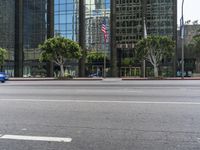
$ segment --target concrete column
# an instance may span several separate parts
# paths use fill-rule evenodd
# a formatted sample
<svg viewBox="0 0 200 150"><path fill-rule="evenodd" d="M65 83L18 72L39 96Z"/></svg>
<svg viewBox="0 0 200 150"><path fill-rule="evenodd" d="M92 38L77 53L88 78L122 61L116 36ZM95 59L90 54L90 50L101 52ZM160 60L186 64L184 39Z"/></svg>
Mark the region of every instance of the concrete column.
<svg viewBox="0 0 200 150"><path fill-rule="evenodd" d="M22 77L23 75L23 37L24 39L23 30L23 0L16 0L15 5L15 46L14 63L14 76L17 77Z"/></svg>
<svg viewBox="0 0 200 150"><path fill-rule="evenodd" d="M47 38L51 38L54 37L54 0L48 0L47 3ZM53 77L54 73L53 75L53 62L47 62L47 76L49 77Z"/></svg>
<svg viewBox="0 0 200 150"><path fill-rule="evenodd" d="M85 31L85 0L79 0L79 44L81 47L83 51L83 55L81 59L79 61L79 77L85 77L85 68L86 52L86 45L85 41L86 43L85 36L86 32Z"/></svg>
<svg viewBox="0 0 200 150"><path fill-rule="evenodd" d="M117 58L119 59L121 58L118 58L118 54L116 44L116 0L111 0L111 73L112 77L117 77L119 76L118 65L117 67L118 62Z"/></svg>
<svg viewBox="0 0 200 150"><path fill-rule="evenodd" d="M177 58L178 60L177 51L178 51L177 48L177 0L174 0L173 3L173 17L174 15L173 20L174 24L173 25L173 39L175 42L175 51L173 59L173 72L174 76L176 76L177 64Z"/></svg>

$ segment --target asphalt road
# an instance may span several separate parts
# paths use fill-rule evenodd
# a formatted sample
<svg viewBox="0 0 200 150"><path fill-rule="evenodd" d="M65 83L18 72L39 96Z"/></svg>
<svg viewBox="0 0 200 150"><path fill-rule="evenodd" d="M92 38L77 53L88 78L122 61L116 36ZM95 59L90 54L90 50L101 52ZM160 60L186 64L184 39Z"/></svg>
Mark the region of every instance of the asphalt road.
<svg viewBox="0 0 200 150"><path fill-rule="evenodd" d="M200 150L200 81L128 81L108 80L106 81L17 81L9 81L4 84L0 84L0 150ZM60 138L71 139L67 142L58 139Z"/></svg>

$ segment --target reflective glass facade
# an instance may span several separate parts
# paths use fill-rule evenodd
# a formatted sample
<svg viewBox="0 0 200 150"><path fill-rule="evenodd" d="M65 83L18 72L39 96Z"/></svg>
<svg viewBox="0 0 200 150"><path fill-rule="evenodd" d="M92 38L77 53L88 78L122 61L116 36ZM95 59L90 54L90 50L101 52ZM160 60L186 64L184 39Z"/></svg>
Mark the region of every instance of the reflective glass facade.
<svg viewBox="0 0 200 150"><path fill-rule="evenodd" d="M176 2L173 0L120 0L116 0L115 7L115 12L114 14L116 18L116 25L112 32L115 32L115 37L114 42L116 46L118 64L119 76L139 76L138 69L133 69L130 67L141 67L141 64L132 61L134 56L134 47L138 40L140 40L144 35L144 19L146 26L148 35L163 35L171 37L172 39L176 39Z"/></svg>
<svg viewBox="0 0 200 150"><path fill-rule="evenodd" d="M176 39L176 4L175 0L84 0L85 4L79 3L84 1L75 0L18 0L22 2L23 14L22 16L23 20L22 31L23 41L22 46L23 56L24 74L28 75L33 73L35 66L39 66L38 58L39 54L38 45L44 41L47 37L52 37L53 35L49 36L49 23L47 23L49 16L48 5L51 1L51 8L53 6L52 15L54 15L54 19L50 19L51 25L51 34L63 36L78 42L82 45L84 49L88 51L93 50L102 51L106 50L107 55L112 57L110 65L112 67L114 63L118 70L122 67L125 59L130 58L134 55L133 52L134 46L137 41L143 37L144 27L143 21L144 17L146 21L147 31L148 35L154 34L155 35L166 35ZM8 62L5 67L8 70L13 70L14 52L16 49L16 34L18 30L16 27L16 7L15 0L0 0L0 46L8 49L10 54ZM104 41L104 36L101 30L101 27L104 20L106 20L106 25L108 36L105 46ZM74 66L79 67L77 61L72 63ZM82 12L78 12L80 8Z"/></svg>
<svg viewBox="0 0 200 150"><path fill-rule="evenodd" d="M175 16L174 7L174 0L148 0L146 6L146 12L147 28L149 34L159 35L163 35L171 37L175 36L174 35L174 14Z"/></svg>
<svg viewBox="0 0 200 150"><path fill-rule="evenodd" d="M99 51L106 54L107 58L108 58L105 64L109 64L110 52L111 48L110 50L110 0L86 0L85 3L86 4L85 11L85 46L88 52L89 51L94 50ZM99 72L98 73L98 74L103 75L104 63L103 61L98 61L100 62L94 62L91 64L87 64L87 70L86 75L88 75ZM106 42L104 38L104 34L101 30L103 22L105 23L107 34L107 39ZM105 67L109 69L108 65Z"/></svg>
<svg viewBox="0 0 200 150"><path fill-rule="evenodd" d="M38 74L39 70L43 67L40 68L38 67L39 63L38 61L40 52L38 49L38 45L45 41L47 33L47 1L45 0L24 0L23 2L24 12L24 16L23 20L24 20L23 38L24 64L24 75L26 76Z"/></svg>
<svg viewBox="0 0 200 150"><path fill-rule="evenodd" d="M54 17L55 35L58 35L63 36L78 42L80 43L79 37L80 33L84 30L84 34L82 37L84 40L84 46L87 51L92 50L102 50L106 49L107 53L107 55L109 55L110 47L110 14L110 0L85 0L85 5L80 7L85 7L84 10L85 10L84 19L84 24L81 28L81 24L79 27L80 16L79 15L79 0L55 0L54 3ZM106 46L104 44L104 36L101 30L101 26L104 19L106 19L106 23L108 35ZM78 64L74 62L70 65L69 65L67 69L71 69L75 66L79 67L78 66ZM74 74L77 74L77 70L76 73ZM72 69L75 70L77 69Z"/></svg>
<svg viewBox="0 0 200 150"><path fill-rule="evenodd" d="M117 35L116 41L119 45L118 46L121 44L132 44L138 41L138 39L141 39L143 35L143 20L145 17L147 29L147 34L150 35L165 35L173 37L174 35L174 15L176 15L176 12L174 12L174 0L166 0L168 1L162 0L144 0L146 1L140 0L124 1L120 0L116 0L116 20L117 24L116 29L116 37ZM132 46L130 45L129 45L130 48Z"/></svg>
<svg viewBox="0 0 200 150"><path fill-rule="evenodd" d="M78 18L79 20L78 13L79 15L78 8L78 0L55 0L54 3L55 3L54 8L54 18L55 24L54 22L55 28L55 35L58 35L66 37L75 41L78 41Z"/></svg>
<svg viewBox="0 0 200 150"><path fill-rule="evenodd" d="M135 1L127 1L125 4L125 2L120 0L116 0L116 39L117 47L120 48L133 48L135 43L142 37L142 29L143 25L142 21L143 19L142 14L143 8L142 10L142 5L140 0Z"/></svg>
<svg viewBox="0 0 200 150"><path fill-rule="evenodd" d="M5 49L9 50L9 58L7 61L5 68L8 70L13 71L13 67L12 67L14 59L14 55L15 39L15 0L1 0L0 3L0 47L7 48Z"/></svg>
<svg viewBox="0 0 200 150"><path fill-rule="evenodd" d="M23 42L24 42L23 46L24 54L24 75L32 75L37 74L38 68L38 60L40 52L38 49L38 45L42 43L46 38L47 32L47 1L45 0L24 0L24 27L23 34L24 38Z"/></svg>
<svg viewBox="0 0 200 150"><path fill-rule="evenodd" d="M78 42L79 28L79 1L77 0L55 0L54 3L54 35L57 36L62 36L72 40ZM65 65L65 71L75 76L79 75L78 74L78 65L77 61L73 61ZM59 70L57 66L57 71L55 72L59 72Z"/></svg>
<svg viewBox="0 0 200 150"><path fill-rule="evenodd" d="M106 49L108 54L109 54L110 46L110 1L108 0L86 0L85 19L86 26L85 24L86 30L86 48L89 50L95 49L96 50L102 50ZM104 35L102 31L101 32L101 27L104 20L105 18L106 22L106 26L108 35L107 43L106 41L106 47L104 44Z"/></svg>
<svg viewBox="0 0 200 150"><path fill-rule="evenodd" d="M21 0L17 5L14 0L1 0L0 3L0 47L6 48L9 52L9 57L4 67L5 71L11 76L14 76L14 65L18 64L18 60L14 55L19 52L22 51L22 55L17 55L24 60L20 60L23 64L24 75L31 75L34 71L34 67L38 66L39 53L38 46L40 44L46 39L47 31L47 0ZM19 20L22 18L22 25ZM21 38L23 40L17 40ZM22 47L22 49L17 48Z"/></svg>
<svg viewBox="0 0 200 150"><path fill-rule="evenodd" d="M33 60L38 59L38 53L39 53L38 49L38 45L42 43L46 38L47 30L46 26L47 22L46 14L47 12L47 8L46 4L47 4L46 0L24 0L24 29L23 33L24 37L24 60Z"/></svg>
<svg viewBox="0 0 200 150"><path fill-rule="evenodd" d="M106 22L108 31L108 36L110 32L110 0L85 0L85 24L86 22L85 29L86 45L87 49L103 49L103 35L101 31L101 25L104 18L106 18ZM55 8L54 6L55 14L55 35L60 35L68 38L78 42L79 26L79 0L55 0ZM109 39L108 41L107 48L109 45Z"/></svg>

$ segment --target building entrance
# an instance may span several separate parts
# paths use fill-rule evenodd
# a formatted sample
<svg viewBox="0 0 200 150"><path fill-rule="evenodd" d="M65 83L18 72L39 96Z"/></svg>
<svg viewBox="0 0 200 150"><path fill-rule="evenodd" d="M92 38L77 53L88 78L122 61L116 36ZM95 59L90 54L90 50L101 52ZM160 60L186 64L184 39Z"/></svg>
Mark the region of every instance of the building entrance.
<svg viewBox="0 0 200 150"><path fill-rule="evenodd" d="M141 75L141 68L139 67L121 67L120 70L120 77L140 77Z"/></svg>

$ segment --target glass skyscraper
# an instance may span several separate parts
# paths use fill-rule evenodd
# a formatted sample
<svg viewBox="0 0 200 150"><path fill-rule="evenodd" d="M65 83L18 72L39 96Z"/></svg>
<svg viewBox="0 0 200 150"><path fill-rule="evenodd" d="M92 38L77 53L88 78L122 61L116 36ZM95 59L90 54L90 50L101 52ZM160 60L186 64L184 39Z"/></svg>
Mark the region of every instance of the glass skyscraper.
<svg viewBox="0 0 200 150"><path fill-rule="evenodd" d="M110 2L107 0L86 0L86 8L85 13L86 13L85 17L86 31L86 48L89 50L91 50L104 51L106 48L108 55L110 50L109 42L110 36L109 38L110 32ZM101 27L104 20L105 20L106 24L107 31L108 35L108 39L106 45L104 45L104 36L101 30Z"/></svg>
<svg viewBox="0 0 200 150"><path fill-rule="evenodd" d="M75 41L78 41L78 25L79 13L78 9L79 5L78 0L55 0L54 9L54 20L55 27L54 32L55 30L55 35L58 35L66 37Z"/></svg>
<svg viewBox="0 0 200 150"><path fill-rule="evenodd" d="M24 71L24 75L31 75L36 67L38 69L37 67L39 63L38 59L39 55L38 45L42 43L47 37L47 1L45 0L1 0L0 3L0 47L6 48L9 52L9 56L4 67L5 71L11 76L22 76Z"/></svg>
<svg viewBox="0 0 200 150"><path fill-rule="evenodd" d="M111 62L114 67L114 72L115 76L141 76L141 64L133 62L134 52L134 47L138 40L140 40L144 35L144 22L146 25L148 35L159 35L164 36L162 35L168 36L175 40L176 40L176 17L177 19L176 12L177 2L174 0L131 0L133 1L128 0L122 1L124 0L117 0L113 2L112 11L112 38L112 57L114 61Z"/></svg>
<svg viewBox="0 0 200 150"><path fill-rule="evenodd" d="M63 36L78 42L80 43L79 35L82 29L83 31L84 29L83 41L84 39L84 47L86 51L94 50L101 51L105 50L105 48L108 56L110 52L110 43L109 41L110 37L108 36L108 39L106 45L104 45L104 38L103 34L101 30L101 26L104 19L106 20L107 31L109 36L110 34L110 1L106 0L85 0L85 5L84 5L80 7L84 7L83 18L84 16L84 23L79 23L80 18L80 14L79 10L80 6L79 0L55 0L54 9L54 17L55 35L58 35ZM71 70L76 70L75 76L76 74L77 76L77 69L75 69L75 66L78 67L78 65L76 62L72 62L68 67L67 69Z"/></svg>
<svg viewBox="0 0 200 150"><path fill-rule="evenodd" d="M40 52L38 49L38 45L45 41L47 37L47 1L45 0L24 0L23 3L24 14L23 33L23 52L24 64L23 62L24 70L24 75L34 75L39 74L40 70L44 70L43 68L38 61Z"/></svg>
<svg viewBox="0 0 200 150"><path fill-rule="evenodd" d="M13 76L15 71L15 76L30 75L35 75L41 72L45 75L48 75L48 66L44 64L39 63L38 59L40 52L38 49L38 45L48 38L59 35L74 40L80 44L84 51L88 51L95 50L105 52L110 59L107 63L108 67L112 68L112 76L122 76L126 75L133 76L132 72L140 74L139 70L130 71L125 71L123 67L129 63L129 66L134 67L136 66L127 59L134 55L134 45L143 37L144 29L144 18L146 21L147 31L148 35L166 35L176 39L176 14L177 0L17 0L0 0L0 46L9 49L9 57L4 68ZM86 76L85 72L87 65L85 67L85 58L83 57L80 62L74 61L66 65L66 70L74 70L74 75L83 74L80 76ZM101 30L101 27L104 20L106 21L106 25L108 36L108 38L105 45L104 43L104 36ZM77 67L82 68L78 71Z"/></svg>
<svg viewBox="0 0 200 150"><path fill-rule="evenodd" d="M86 34L85 32L87 49L91 49L94 48L99 49L100 46L101 48L102 42L102 33L100 32L103 19L105 17L107 21L108 31L109 32L109 24L110 18L109 20L110 10L110 2L107 0L85 0L85 5L81 7L85 7L85 26ZM54 14L55 18L54 19L55 31L55 35L60 35L68 38L78 42L79 40L78 33L79 35L79 0L55 0L54 9Z"/></svg>
<svg viewBox="0 0 200 150"><path fill-rule="evenodd" d="M15 0L1 0L0 3L0 47L2 47L9 50L9 56L6 64L6 68L12 75L13 73L13 66L14 58L15 40Z"/></svg>

